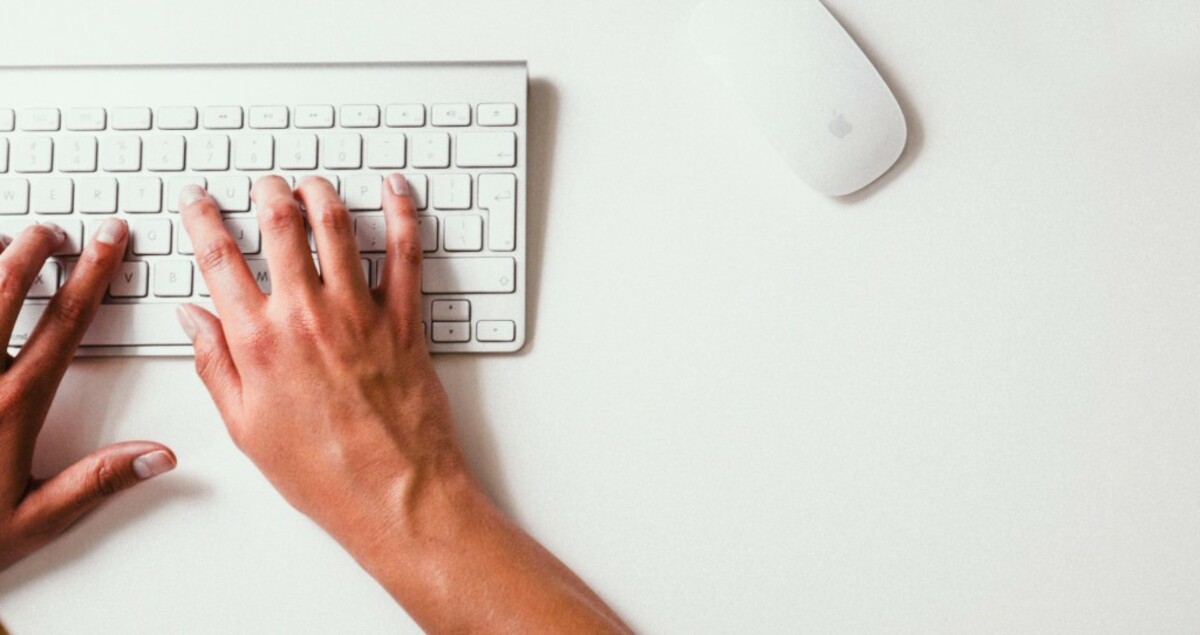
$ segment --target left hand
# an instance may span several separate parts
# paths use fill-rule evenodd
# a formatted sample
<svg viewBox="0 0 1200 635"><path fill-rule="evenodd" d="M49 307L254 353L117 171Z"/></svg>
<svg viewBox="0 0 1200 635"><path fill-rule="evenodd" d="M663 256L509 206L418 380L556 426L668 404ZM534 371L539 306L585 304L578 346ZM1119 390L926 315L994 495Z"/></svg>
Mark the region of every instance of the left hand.
<svg viewBox="0 0 1200 635"><path fill-rule="evenodd" d="M72 275L50 302L38 326L15 358L4 355L0 362L0 571L49 542L88 512L118 492L175 467L174 453L163 445L150 442L130 442L111 445L88 456L49 479L35 479L31 474L35 444L60 382L124 254L129 232L124 222L115 218L106 221L84 250ZM66 238L62 230L52 225L34 225L22 231L0 254L0 343L8 344L22 304L41 267Z"/></svg>

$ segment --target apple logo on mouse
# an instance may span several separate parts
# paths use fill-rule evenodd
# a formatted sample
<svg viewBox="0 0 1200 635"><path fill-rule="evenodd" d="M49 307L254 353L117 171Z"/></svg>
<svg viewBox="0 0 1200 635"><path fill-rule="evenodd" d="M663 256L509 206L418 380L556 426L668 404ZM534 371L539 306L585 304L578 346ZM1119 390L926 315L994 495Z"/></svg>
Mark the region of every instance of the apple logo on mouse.
<svg viewBox="0 0 1200 635"><path fill-rule="evenodd" d="M839 139L843 139L853 132L853 125L846 119L845 115L835 110L832 118L828 126L830 133Z"/></svg>

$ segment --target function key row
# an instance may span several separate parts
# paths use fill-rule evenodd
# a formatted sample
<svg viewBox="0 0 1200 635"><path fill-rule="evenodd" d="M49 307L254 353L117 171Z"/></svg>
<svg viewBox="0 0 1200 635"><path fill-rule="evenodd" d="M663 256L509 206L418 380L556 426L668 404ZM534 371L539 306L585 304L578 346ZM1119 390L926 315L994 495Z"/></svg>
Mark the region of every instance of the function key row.
<svg viewBox="0 0 1200 635"><path fill-rule="evenodd" d="M336 113L333 105L273 106L253 106L244 111L241 106L211 106L200 109L191 106L158 108L156 114L148 107L97 108L72 108L62 112L56 108L0 109L0 133L14 130L50 132L65 128L72 131L100 131L105 130L144 131L156 127L161 130L193 130L200 128L214 130L251 129L322 129L335 127L335 123L344 128L377 128L381 126L393 128L424 127L428 120L424 104L394 104L381 108L376 104L341 106ZM517 106L511 103L483 103L474 108L469 104L436 104L429 107L428 122L434 127L467 127L474 123L484 127L508 127L517 125Z"/></svg>

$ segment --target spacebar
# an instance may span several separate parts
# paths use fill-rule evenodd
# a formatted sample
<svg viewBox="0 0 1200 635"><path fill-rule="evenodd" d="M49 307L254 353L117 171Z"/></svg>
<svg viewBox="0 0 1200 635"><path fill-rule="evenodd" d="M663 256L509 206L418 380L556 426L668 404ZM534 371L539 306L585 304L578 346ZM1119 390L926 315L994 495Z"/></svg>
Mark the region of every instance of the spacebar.
<svg viewBox="0 0 1200 635"><path fill-rule="evenodd" d="M82 346L142 346L187 345L191 344L180 326L175 313L177 304L146 303L138 305L101 305L82 341ZM46 308L46 304L24 305L19 315L10 346L19 347L25 343Z"/></svg>

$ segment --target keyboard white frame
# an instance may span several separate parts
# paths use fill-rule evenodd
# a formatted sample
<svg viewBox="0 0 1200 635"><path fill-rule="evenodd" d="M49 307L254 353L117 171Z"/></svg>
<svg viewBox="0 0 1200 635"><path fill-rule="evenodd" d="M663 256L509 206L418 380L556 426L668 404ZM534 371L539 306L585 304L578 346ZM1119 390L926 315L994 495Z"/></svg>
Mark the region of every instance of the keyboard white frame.
<svg viewBox="0 0 1200 635"><path fill-rule="evenodd" d="M254 105L288 105L294 118L294 106L312 104L379 104L382 116L388 104L422 103L427 107L425 128L377 128L406 133L420 130L465 131L498 129L478 127L474 112L470 127L432 128L430 106L438 104L516 103L519 123L508 129L517 133L517 165L513 168L456 168L457 148L453 147L451 167L443 170L405 168L403 173L470 173L473 178L473 199L477 199L478 175L500 171L517 175L517 244L514 252L484 252L452 254L457 258L505 256L516 260L516 292L509 294L423 295L427 342L432 353L512 353L524 347L526 333L526 231L528 75L525 61L512 62L267 64L40 66L0 67L0 86L5 86L2 108L57 108L64 113L71 107L106 107L141 106L157 109L166 106L196 106L202 115L205 106L242 105L245 114ZM436 343L432 341L431 307L434 300L462 299L471 302L472 341L465 343ZM78 356L191 356L194 350L188 345L81 346ZM488 343L475 341L475 325L481 320L510 320L517 324L514 342ZM135 328L137 315L115 318L106 314L105 304L92 328ZM22 133L19 129L9 134L86 134L98 136L131 133L112 131L111 126L101 133L72 133L63 129L55 133ZM232 169L219 174L242 174L255 178L271 173L288 174L286 170L248 172ZM135 305L178 304L178 300L151 298L128 302ZM15 351L30 333L18 330L9 348ZM48 301L29 300L23 311L39 311ZM432 204L420 214L435 216L458 213L434 211ZM82 215L75 211L70 218L102 218L108 215ZM439 251L425 257L446 256L439 240ZM363 169L346 173L395 171ZM107 320L123 320L126 324L101 323ZM144 134L158 134L157 126ZM487 211L472 210L486 218ZM51 222L55 216L38 217ZM254 217L253 211L238 217ZM164 210L161 214L178 217Z"/></svg>

